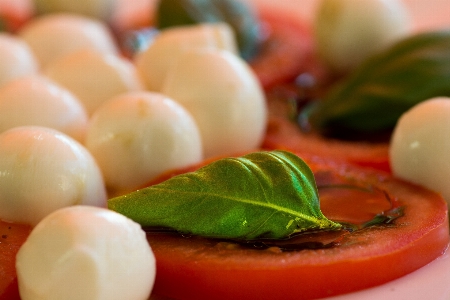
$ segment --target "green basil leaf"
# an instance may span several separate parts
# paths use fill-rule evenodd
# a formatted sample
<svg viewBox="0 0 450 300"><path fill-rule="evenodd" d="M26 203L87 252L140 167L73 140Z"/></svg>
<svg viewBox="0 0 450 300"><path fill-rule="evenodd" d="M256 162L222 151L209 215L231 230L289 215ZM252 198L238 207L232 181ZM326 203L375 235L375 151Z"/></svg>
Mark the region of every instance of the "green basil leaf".
<svg viewBox="0 0 450 300"><path fill-rule="evenodd" d="M245 59L250 59L257 53L259 42L259 22L255 14L251 9L249 5L237 0L165 0L159 2L157 10L157 27L161 29L173 26L188 25L199 23L227 22L234 30L241 56Z"/></svg>
<svg viewBox="0 0 450 300"><path fill-rule="evenodd" d="M323 100L310 109L307 117L312 126L324 132L331 132L339 130L344 130L356 132L372 132L392 129L401 115L417 103L436 96L450 96L450 30L423 33L406 38L385 51L369 59L363 64L343 82L330 90Z"/></svg>
<svg viewBox="0 0 450 300"><path fill-rule="evenodd" d="M228 158L216 161L194 172L176 176L160 184L109 200L108 207L136 221L144 227L166 227L185 233L209 237L241 239L251 240L258 238L284 238L294 233L315 229L337 229L341 226L329 220L320 212L318 193L313 174L304 161L292 153L278 151L253 153L239 158Z"/></svg>

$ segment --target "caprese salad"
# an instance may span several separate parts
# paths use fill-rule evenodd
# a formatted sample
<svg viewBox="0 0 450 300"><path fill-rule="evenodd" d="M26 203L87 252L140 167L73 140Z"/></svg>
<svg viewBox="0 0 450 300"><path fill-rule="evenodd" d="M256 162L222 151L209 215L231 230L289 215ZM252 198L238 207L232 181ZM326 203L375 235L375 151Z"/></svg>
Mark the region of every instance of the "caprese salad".
<svg viewBox="0 0 450 300"><path fill-rule="evenodd" d="M450 146L446 127L450 114L450 31L415 32L411 28L407 8L399 1L320 0L313 24L308 23L290 10L277 10L263 2L172 0L149 1L147 11L131 10L131 16L119 13L126 5L115 0L91 1L38 0L0 12L0 133L0 299L268 299L371 298L398 290L423 290L418 283L434 272L443 280L450 278L448 207L450 191L445 179L450 171L447 155ZM432 288L436 297L449 298L450 291Z"/></svg>

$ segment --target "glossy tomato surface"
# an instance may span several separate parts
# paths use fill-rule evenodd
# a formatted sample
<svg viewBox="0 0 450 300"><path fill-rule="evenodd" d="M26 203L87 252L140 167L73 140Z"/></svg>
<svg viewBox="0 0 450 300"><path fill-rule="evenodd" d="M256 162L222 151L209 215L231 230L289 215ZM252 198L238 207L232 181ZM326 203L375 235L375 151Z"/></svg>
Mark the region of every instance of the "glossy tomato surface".
<svg viewBox="0 0 450 300"><path fill-rule="evenodd" d="M414 185L392 178L389 174L328 161L316 157L304 156L316 175L321 195L321 208L328 217L355 224L359 229L343 234L322 246L291 251L285 251L274 245L263 250L246 247L231 242L181 237L170 234L149 234L148 239L157 259L157 276L154 290L155 294L178 299L313 299L356 291L385 283L409 273L427 264L442 254L448 245L449 237L447 204L438 194ZM366 227L360 225L393 213L396 215L389 221Z"/></svg>
<svg viewBox="0 0 450 300"><path fill-rule="evenodd" d="M18 290L15 263L15 257L20 247L25 241L31 230L30 226L11 223L0 221L0 300L11 300L20 299Z"/></svg>

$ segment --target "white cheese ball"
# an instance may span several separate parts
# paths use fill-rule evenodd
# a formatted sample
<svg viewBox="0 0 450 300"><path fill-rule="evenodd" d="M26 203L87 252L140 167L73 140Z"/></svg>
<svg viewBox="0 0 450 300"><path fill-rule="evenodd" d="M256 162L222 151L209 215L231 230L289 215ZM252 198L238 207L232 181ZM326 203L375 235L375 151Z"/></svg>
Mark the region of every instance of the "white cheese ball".
<svg viewBox="0 0 450 300"><path fill-rule="evenodd" d="M319 4L315 24L315 33L318 53L328 64L338 72L346 72L356 67L365 59L369 56L385 48L393 43L400 38L405 36L410 31L408 11L402 2L397 0L323 0Z"/></svg>
<svg viewBox="0 0 450 300"><path fill-rule="evenodd" d="M159 174L172 169L185 167L202 161L202 145L199 130L191 115L179 104L163 95L149 92L131 92L113 98L98 109L92 117L87 133L86 146L97 160L102 171L108 188L112 194L121 194L135 190L141 187Z"/></svg>
<svg viewBox="0 0 450 300"><path fill-rule="evenodd" d="M38 65L37 61L28 45L23 40L16 36L5 33L0 33L0 87L12 80L19 78L26 75L38 73Z"/></svg>
<svg viewBox="0 0 450 300"><path fill-rule="evenodd" d="M22 300L34 300L38 299L55 300L125 300L144 300L148 298L152 289L155 277L155 258L146 238L145 232L141 229L140 225L120 214L106 209L84 206L78 206L61 209L44 218L32 231L30 235L17 254L16 266L17 270L20 296Z"/></svg>
<svg viewBox="0 0 450 300"><path fill-rule="evenodd" d="M83 146L68 136L55 130L47 128L29 126L31 127L17 127L0 134L0 219L34 225L50 213L60 208L73 205L84 204L96 206L105 206L107 197L101 172L92 156Z"/></svg>
<svg viewBox="0 0 450 300"><path fill-rule="evenodd" d="M81 142L84 141L88 118L86 111L80 101L72 94L65 89L44 77L39 75L30 75L10 82L0 89L0 133L14 127L29 125L35 125L53 128L64 133Z"/></svg>
<svg viewBox="0 0 450 300"><path fill-rule="evenodd" d="M169 68L173 65L178 56L185 51L191 49L222 49L237 53L237 47L233 31L230 26L224 23L216 24L205 24L175 27L163 30L150 45L147 49L137 54L135 61L136 66L142 77L146 88L152 91L161 91L162 86Z"/></svg>
<svg viewBox="0 0 450 300"><path fill-rule="evenodd" d="M139 90L143 88L140 79L134 66L130 61L118 56L119 55L101 53L89 49L85 49L64 56L49 63L45 69L44 74L69 90L83 103L89 115L90 115L104 102L117 95L130 91Z"/></svg>
<svg viewBox="0 0 450 300"><path fill-rule="evenodd" d="M266 105L264 93L255 75L243 60L230 52L221 50L199 50L186 52L180 56L176 63L170 70L162 90L162 92L181 104L192 114L198 125L202 136L205 157L210 157L226 155L255 150L260 146L264 136L266 127Z"/></svg>
<svg viewBox="0 0 450 300"><path fill-rule="evenodd" d="M390 158L392 170L395 175L406 180L422 185L441 193L446 200L450 203L450 186L449 182L450 174L450 98L434 98L418 104L402 115L397 124L393 134L390 146Z"/></svg>
<svg viewBox="0 0 450 300"><path fill-rule="evenodd" d="M23 26L18 35L25 40L31 48L40 63L41 67L45 67L51 61L75 51L82 49L92 49L104 53L109 53L116 54L119 52L112 35L107 26L103 23L97 20L79 15L67 13L60 13L44 15L35 18Z"/></svg>
<svg viewBox="0 0 450 300"><path fill-rule="evenodd" d="M36 11L41 14L61 12L68 12L80 14L95 18L101 19L105 21L109 21L113 13L115 8L118 1L116 0L49 0L34 0L34 3Z"/></svg>

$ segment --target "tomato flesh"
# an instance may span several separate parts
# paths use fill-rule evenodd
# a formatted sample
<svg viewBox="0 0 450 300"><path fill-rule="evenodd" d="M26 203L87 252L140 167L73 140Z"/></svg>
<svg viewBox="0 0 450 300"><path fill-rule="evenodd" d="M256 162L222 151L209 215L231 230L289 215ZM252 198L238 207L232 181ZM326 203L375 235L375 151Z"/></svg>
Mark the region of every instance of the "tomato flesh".
<svg viewBox="0 0 450 300"><path fill-rule="evenodd" d="M282 149L295 152L304 152L332 158L338 160L343 160L349 163L364 167L368 167L384 171L390 172L389 151L389 143L354 142L339 140L329 139L313 133L308 133L302 132L298 125L284 116L285 117L272 115L269 120L268 127L262 147L266 149Z"/></svg>
<svg viewBox="0 0 450 300"><path fill-rule="evenodd" d="M31 227L26 225L16 224L0 221L0 300L9 300L20 299L17 284L17 278L15 266L15 257L20 247L24 242L31 231Z"/></svg>
<svg viewBox="0 0 450 300"><path fill-rule="evenodd" d="M449 239L447 204L438 194L414 185L397 180L384 173L327 161L314 157L306 157L307 161L315 173L326 172L338 177L350 184L381 191L389 197L396 207L402 207L404 214L391 224L375 226L359 230L343 236L336 245L320 249L295 251L281 251L275 247L264 250L251 249L231 243L195 238L187 238L163 234L148 234L148 240L156 256L157 266L157 277L153 293L177 299L312 299L348 293L382 284L407 274L427 264L442 254L448 245ZM371 201L366 201L369 213L373 215L390 207L376 204L375 210L370 213ZM351 220L355 219L353 205L346 205ZM360 215L355 218L368 218Z"/></svg>
<svg viewBox="0 0 450 300"><path fill-rule="evenodd" d="M263 87L267 90L281 83L291 81L304 72L312 73L316 76L320 77L324 77L324 71L319 62L314 56L314 43L311 32L310 26L294 15L288 17L285 12L281 13L277 13L268 9L262 5L256 6L262 23L266 29L267 39L262 45L257 56L250 61L250 65L256 74Z"/></svg>
<svg viewBox="0 0 450 300"><path fill-rule="evenodd" d="M357 141L336 139L325 137L313 131L308 132L302 129L296 121L292 118L293 110L287 100L292 96L288 88L279 87L278 90L270 91L266 92L269 111L269 116L266 133L262 146L265 149L282 149L294 152L309 153L316 155L344 161L359 166L373 168L379 170L390 172L389 153L389 145L388 141Z"/></svg>

